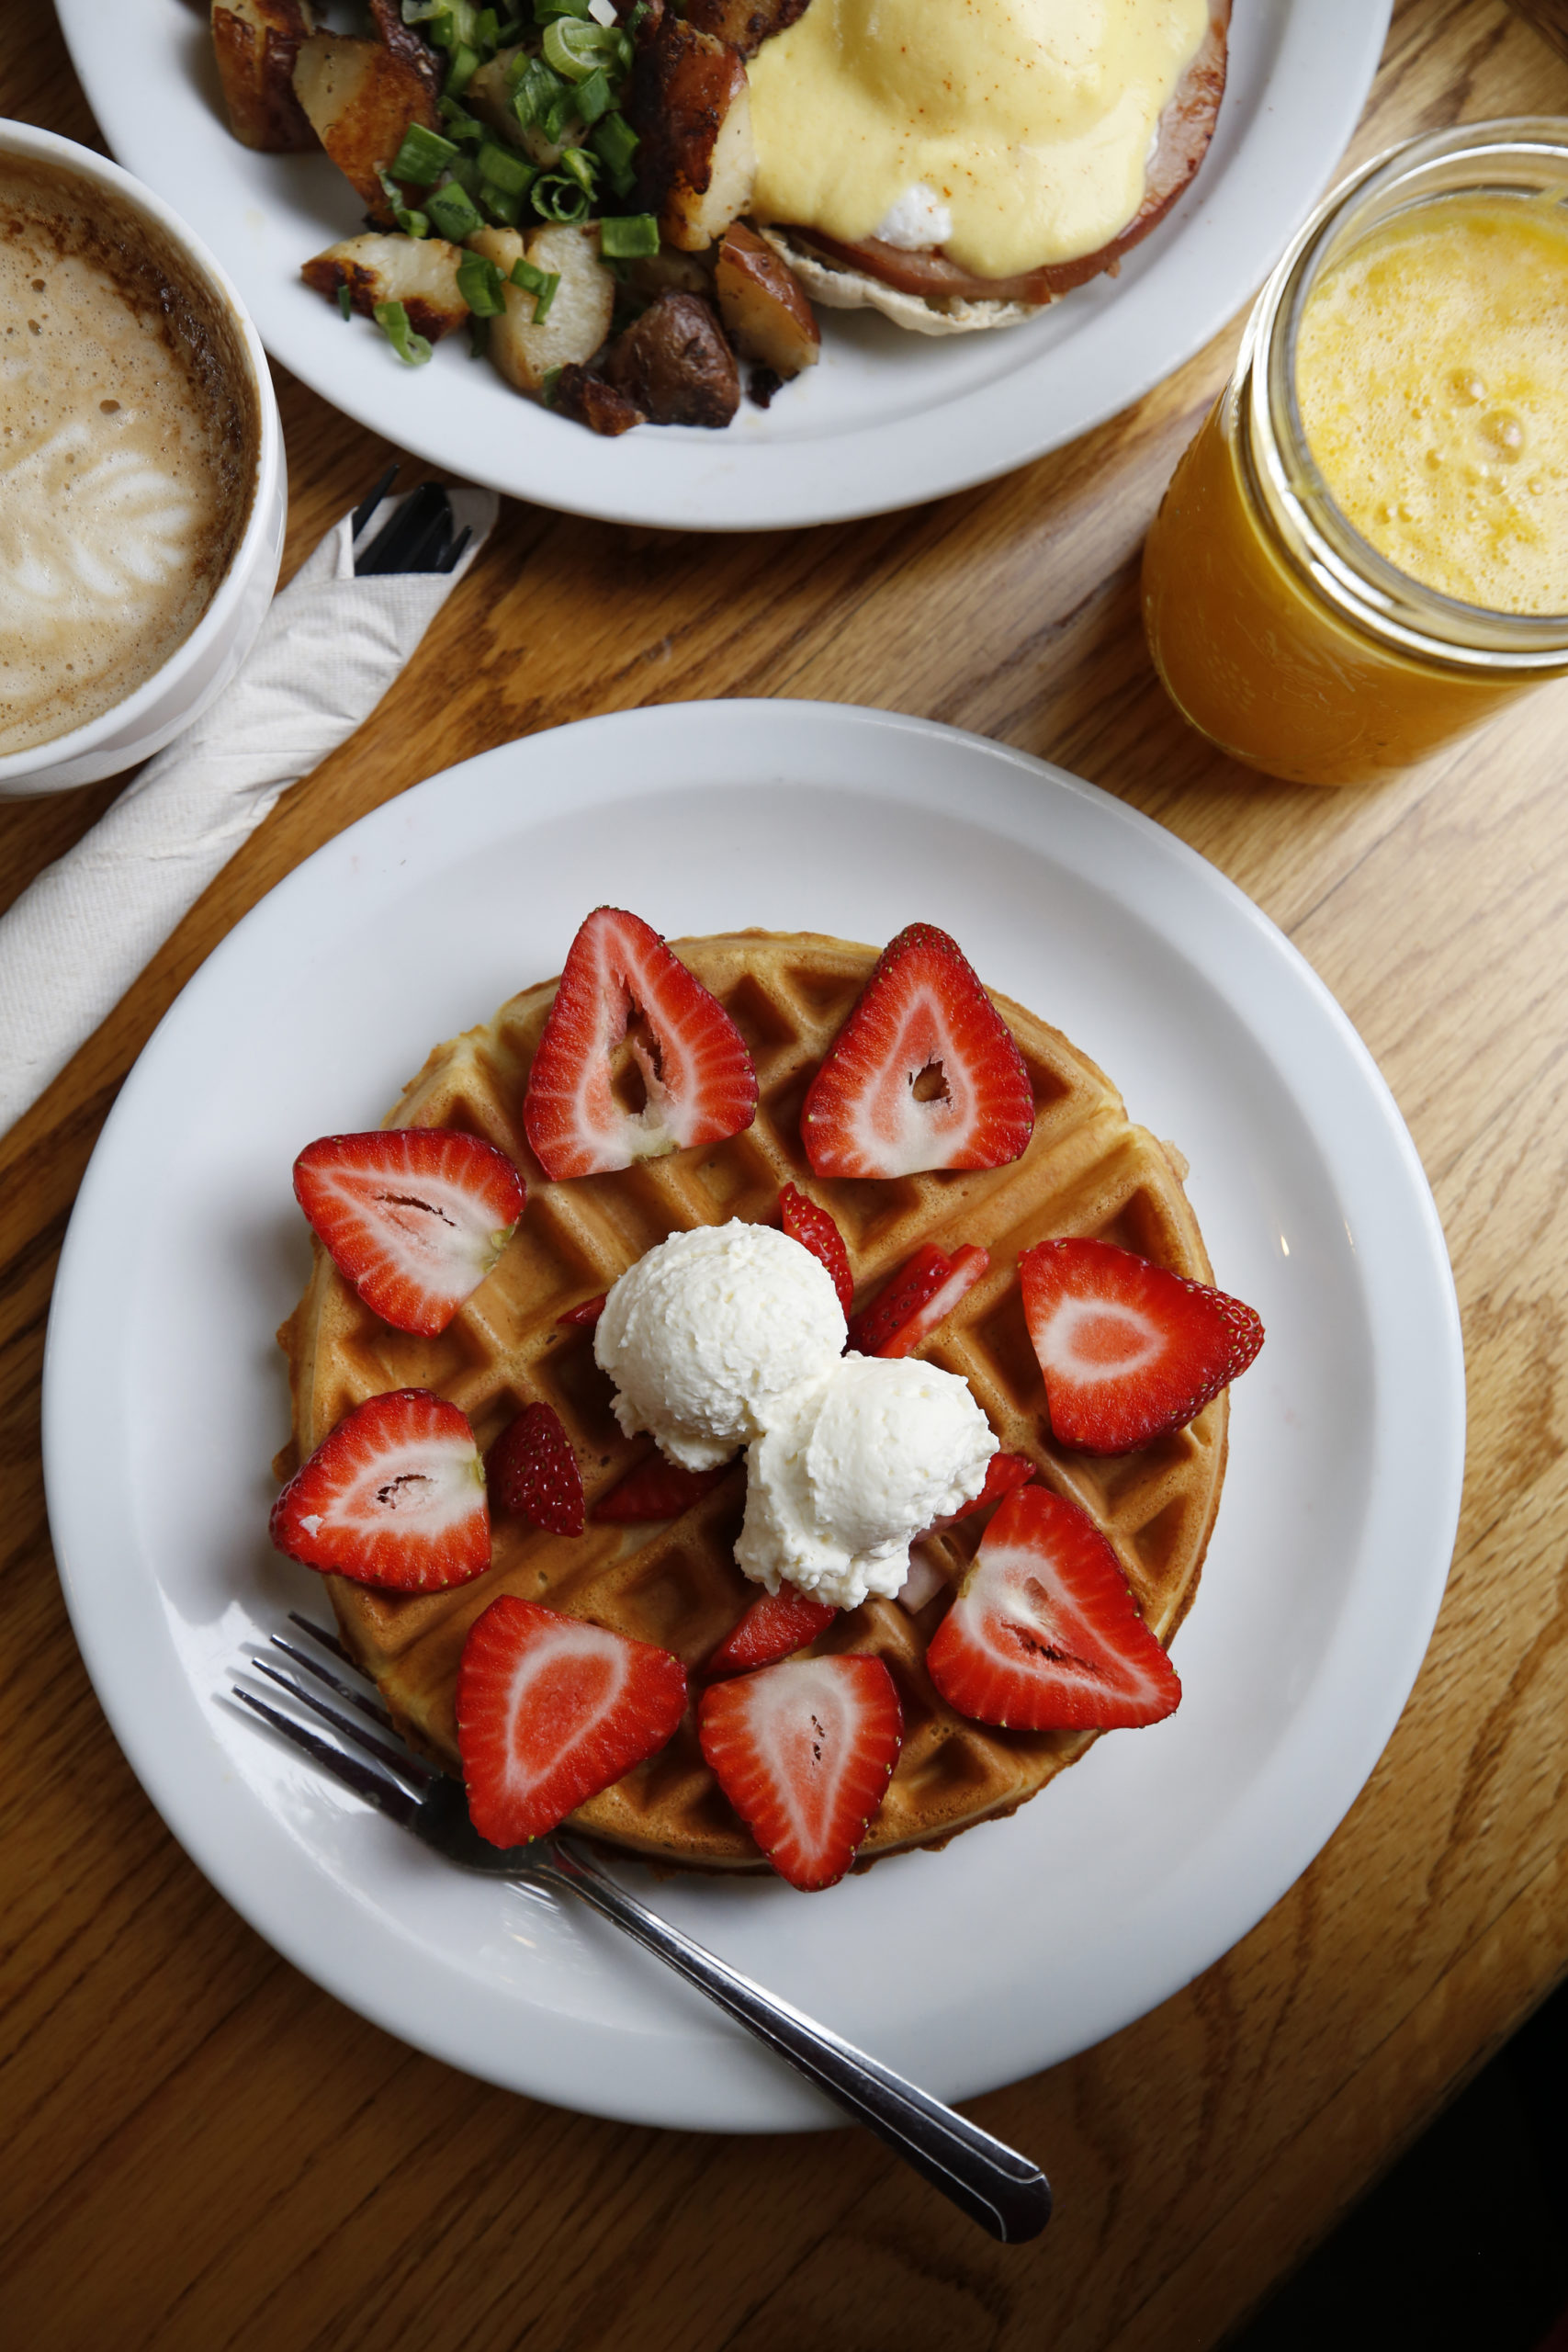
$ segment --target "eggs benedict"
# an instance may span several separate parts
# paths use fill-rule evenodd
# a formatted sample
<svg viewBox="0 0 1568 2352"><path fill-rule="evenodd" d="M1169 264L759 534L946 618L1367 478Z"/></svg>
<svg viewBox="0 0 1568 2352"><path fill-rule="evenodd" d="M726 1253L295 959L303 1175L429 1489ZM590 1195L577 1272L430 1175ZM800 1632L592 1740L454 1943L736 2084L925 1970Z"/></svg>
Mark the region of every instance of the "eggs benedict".
<svg viewBox="0 0 1568 2352"><path fill-rule="evenodd" d="M1155 225L1196 171L1208 147L1224 88L1229 0L815 0L749 61L751 135L757 161L750 213L818 299L831 308L874 306L916 332L938 334L1012 323L1111 266Z"/></svg>

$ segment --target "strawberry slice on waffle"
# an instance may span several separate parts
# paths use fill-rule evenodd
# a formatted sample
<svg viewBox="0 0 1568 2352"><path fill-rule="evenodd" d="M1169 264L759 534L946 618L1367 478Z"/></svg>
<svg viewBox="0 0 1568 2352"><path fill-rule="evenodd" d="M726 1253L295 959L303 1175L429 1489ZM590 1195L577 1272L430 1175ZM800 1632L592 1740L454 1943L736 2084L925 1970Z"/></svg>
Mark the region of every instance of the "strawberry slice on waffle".
<svg viewBox="0 0 1568 2352"><path fill-rule="evenodd" d="M807 1091L801 1114L801 1136L813 1172L826 1178L891 1178L928 1170L998 1167L1021 1157L1033 1134L1033 1099L1028 1073L1013 1036L954 941L935 926L918 922L906 928L886 946Z"/></svg>
<svg viewBox="0 0 1568 2352"><path fill-rule="evenodd" d="M963 1244L950 1256L933 1244L925 1244L851 1325L848 1345L858 1352L894 1359L908 1355L953 1313L961 1300L989 1268L989 1253L978 1245Z"/></svg>
<svg viewBox="0 0 1568 2352"><path fill-rule="evenodd" d="M278 1495L272 1510L269 1532L276 1547L308 1566L397 1591L436 1590L470 1580L490 1566L491 1544L484 1472L471 1427L457 1407L423 1390L407 1389L373 1396L350 1411Z"/></svg>
<svg viewBox="0 0 1568 2352"><path fill-rule="evenodd" d="M514 1596L502 1595L480 1614L468 1634L458 1668L456 1701L458 1747L471 1820L479 1835L500 1848L517 1846L543 1834L664 1746L681 1720L686 1699L686 1675L679 1660L666 1651Z"/></svg>
<svg viewBox="0 0 1568 2352"><path fill-rule="evenodd" d="M780 1221L783 1231L817 1257L831 1277L845 1317L850 1317L854 1286L846 1247L832 1216L792 1183L785 1182L780 1193Z"/></svg>
<svg viewBox="0 0 1568 2352"><path fill-rule="evenodd" d="M761 1592L709 1659L708 1673L715 1678L756 1670L783 1659L816 1638L839 1614L837 1607L814 1600L785 1581L776 1593Z"/></svg>
<svg viewBox="0 0 1568 2352"><path fill-rule="evenodd" d="M952 1606L928 1646L926 1665L935 1687L955 1710L979 1722L1024 1730L1130 1727L1155 1723L1175 1710L1181 1688L1169 1658L1142 1620L1112 1547L1083 1511L1048 1490L1032 1486L1016 1489L1000 1505Z"/></svg>
<svg viewBox="0 0 1568 2352"><path fill-rule="evenodd" d="M554 1181L609 1172L685 1148L727 1139L751 1125L757 1103L757 1075L743 1037L724 1009L648 923L626 910L602 907L589 916L575 936L530 1070L523 1110L527 1138L547 1174ZM616 1055L624 1044L640 1079L645 1100L640 1109L626 1109L615 1095Z"/></svg>
<svg viewBox="0 0 1568 2352"><path fill-rule="evenodd" d="M1045 1241L1022 1253L1019 1264L1025 1318L1043 1374L1052 1431L1060 1443L1089 1453L1111 1454L1131 1451L1189 1421L1251 1363L1264 1341L1263 1325L1253 1308L1216 1289L1177 1275L1114 1245L1090 1238Z"/></svg>
<svg viewBox="0 0 1568 2352"><path fill-rule="evenodd" d="M340 1271L370 1309L397 1329L426 1337L439 1335L494 1266L524 1212L525 1184L505 1154L474 1136L448 1129L417 1127L326 1136L309 1145L294 1162L294 1188L302 1210Z"/></svg>
<svg viewBox="0 0 1568 2352"><path fill-rule="evenodd" d="M657 1453L639 1464L596 1502L592 1515L596 1522L620 1524L676 1518L716 1488L728 1476L732 1464L695 1472L670 1463Z"/></svg>
<svg viewBox="0 0 1568 2352"><path fill-rule="evenodd" d="M492 1443L486 1464L491 1497L503 1509L525 1515L538 1527L570 1538L582 1534L585 1522L584 1494L577 1458L560 1417L550 1404L537 1400L529 1403Z"/></svg>
<svg viewBox="0 0 1568 2352"><path fill-rule="evenodd" d="M698 1706L698 1731L703 1752L728 1798L776 1871L803 1892L834 1884L847 1871L881 1802L902 1747L902 1713L893 1679L879 1657L839 1655L787 1661L708 1687Z"/></svg>

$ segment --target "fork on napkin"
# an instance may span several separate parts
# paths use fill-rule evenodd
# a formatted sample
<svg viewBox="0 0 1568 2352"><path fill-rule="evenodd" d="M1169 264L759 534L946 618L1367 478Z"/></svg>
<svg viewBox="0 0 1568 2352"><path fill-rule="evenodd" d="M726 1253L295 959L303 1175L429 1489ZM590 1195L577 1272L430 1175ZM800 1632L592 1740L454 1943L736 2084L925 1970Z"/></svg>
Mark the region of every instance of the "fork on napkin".
<svg viewBox="0 0 1568 2352"><path fill-rule="evenodd" d="M500 503L491 491L431 483L389 500L395 467L356 509L338 521L276 597L240 674L196 724L150 761L98 822L62 857L41 872L0 919L0 1136L28 1110L115 1006L170 933L288 786L311 772L363 722L414 653L435 615L477 557L495 523Z"/></svg>

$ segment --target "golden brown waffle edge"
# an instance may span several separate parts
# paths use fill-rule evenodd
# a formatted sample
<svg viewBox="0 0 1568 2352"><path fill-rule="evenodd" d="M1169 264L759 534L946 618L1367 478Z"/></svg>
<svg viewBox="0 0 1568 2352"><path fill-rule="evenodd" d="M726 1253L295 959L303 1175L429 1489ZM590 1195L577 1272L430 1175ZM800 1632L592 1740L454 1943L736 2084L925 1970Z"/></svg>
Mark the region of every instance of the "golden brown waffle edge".
<svg viewBox="0 0 1568 2352"><path fill-rule="evenodd" d="M798 1142L798 1112L810 1079L863 984L878 950L813 934L745 932L670 943L740 1027L759 1069L759 1114L744 1135L606 1176L550 1182L530 1152L521 1121L527 1073L557 981L523 990L485 1024L435 1048L384 1124L452 1126L482 1136L513 1159L529 1188L524 1220L495 1270L436 1340L396 1332L364 1306L317 1244L310 1286L277 1336L290 1361L294 1454L303 1461L353 1406L389 1388L425 1386L458 1404L484 1450L529 1400L553 1405L578 1451L591 1518L583 1537L565 1540L497 1514L491 1569L471 1584L440 1594L401 1596L329 1577L341 1635L414 1745L456 1772L456 1669L469 1624L501 1592L514 1592L672 1650L687 1665L697 1695L705 1661L757 1595L732 1561L746 1495L743 1460L721 1487L677 1521L629 1528L594 1525L592 1505L653 1449L649 1438L625 1439L610 1410L611 1385L593 1362L592 1329L558 1322L672 1230L734 1218L775 1221L780 1186L792 1180L831 1213L848 1246L859 1306L923 1242L983 1244L991 1269L919 1353L967 1379L1005 1449L1032 1458L1043 1481L1082 1506L1115 1546L1147 1623L1167 1645L1191 1602L1224 1483L1228 1404L1224 1393L1185 1429L1132 1455L1101 1461L1054 1448L1016 1277L1017 1254L1043 1238L1080 1234L1114 1240L1190 1279L1211 1280L1209 1261L1171 1150L1130 1121L1111 1081L1063 1036L1024 1008L993 995L1019 1043L1035 1091L1035 1133L1026 1155L1008 1168L860 1182L814 1178ZM905 1713L904 1751L860 1859L943 1842L962 1828L1010 1813L1086 1751L1095 1735L1010 1732L973 1724L945 1705L925 1674L924 1649L946 1606L941 1591L917 1615L880 1598L840 1617L813 1648L876 1653L892 1672ZM710 1869L767 1868L700 1756L692 1710L666 1750L578 1810L572 1826L665 1864ZM973 1554L985 1524L978 1514L930 1545L950 1576Z"/></svg>

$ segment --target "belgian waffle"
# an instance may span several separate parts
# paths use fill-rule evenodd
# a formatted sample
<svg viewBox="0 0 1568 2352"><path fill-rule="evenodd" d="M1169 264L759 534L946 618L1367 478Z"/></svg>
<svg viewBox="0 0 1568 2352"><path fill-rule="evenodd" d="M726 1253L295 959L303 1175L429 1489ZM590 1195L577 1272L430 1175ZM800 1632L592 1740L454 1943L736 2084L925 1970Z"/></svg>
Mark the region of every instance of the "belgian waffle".
<svg viewBox="0 0 1568 2352"><path fill-rule="evenodd" d="M1084 1508L1114 1545L1149 1626L1167 1645L1192 1600L1224 1482L1228 1402L1223 1394L1186 1428L1129 1456L1100 1461L1054 1449L1015 1274L1019 1251L1049 1236L1100 1236L1194 1280L1212 1276L1176 1153L1131 1122L1111 1081L1062 1035L1020 1006L996 996L1029 1068L1037 1113L1031 1147L1012 1166L870 1182L817 1180L805 1162L797 1127L806 1088L869 974L876 950L816 935L745 933L671 943L738 1023L757 1062L761 1103L747 1133L609 1175L550 1182L529 1150L521 1121L527 1072L556 989L553 979L513 997L491 1023L435 1049L385 1124L458 1127L496 1144L525 1173L529 1193L523 1222L495 1270L435 1340L396 1332L363 1306L318 1243L310 1287L278 1337L289 1358L295 1432L278 1473L309 1456L350 1408L374 1394L411 1385L437 1391L466 1412L484 1450L527 1401L552 1404L578 1450L591 1519L582 1537L566 1540L497 1513L491 1567L473 1583L433 1595L399 1595L330 1577L342 1637L415 1747L457 1772L454 1699L457 1662L470 1623L502 1592L516 1593L673 1651L699 1684L705 1662L757 1595L732 1561L744 1506L745 1464L677 1521L626 1528L593 1523L592 1505L653 1449L649 1437L624 1438L610 1410L611 1385L594 1363L592 1330L559 1318L602 1291L670 1231L731 1219L774 1220L781 1184L792 1180L830 1212L845 1238L862 1304L922 1242L984 1244L991 1268L919 1352L966 1379L1006 1450L1029 1456L1043 1481ZM916 1612L877 1597L837 1619L815 1647L880 1655L897 1682L907 1726L902 1756L861 1859L942 1841L971 1824L1010 1812L1085 1752L1094 1735L999 1731L959 1717L938 1695L924 1668L925 1646L947 1604L944 1588ZM572 1826L667 1864L718 1870L766 1867L701 1757L691 1712L667 1749L578 1810ZM926 1546L950 1580L960 1573L983 1532L978 1513Z"/></svg>

